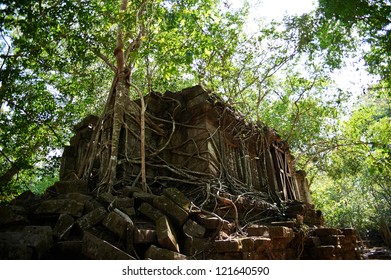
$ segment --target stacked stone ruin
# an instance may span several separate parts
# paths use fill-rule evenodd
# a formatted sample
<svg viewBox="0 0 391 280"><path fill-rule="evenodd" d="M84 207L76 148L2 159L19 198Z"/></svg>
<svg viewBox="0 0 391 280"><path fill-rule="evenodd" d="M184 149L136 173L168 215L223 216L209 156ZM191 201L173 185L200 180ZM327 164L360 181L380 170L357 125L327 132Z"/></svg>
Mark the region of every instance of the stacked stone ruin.
<svg viewBox="0 0 391 280"><path fill-rule="evenodd" d="M89 116L75 127L75 135L64 150L60 174L60 181L48 188L45 194L39 196L27 191L8 204L0 207L0 259L219 259L230 260L303 259L359 259L356 231L350 228L342 229L324 227L322 215L312 204L304 171L296 171L288 146L272 129L248 124L236 112L200 87L193 87L177 93L153 94L146 97L150 121L157 127L166 130L164 135L154 135L151 129L147 134L147 145L154 148L149 151L150 164L147 168L149 192L143 192L137 182L140 168L136 161L125 162L118 176L120 182L113 193L99 192L96 185L96 175L86 179L78 179L80 164L86 156L99 117ZM138 158L137 139L127 142L129 154L123 155L132 158ZM137 131L137 120L128 125ZM157 150L161 153L158 159L154 157Z"/></svg>

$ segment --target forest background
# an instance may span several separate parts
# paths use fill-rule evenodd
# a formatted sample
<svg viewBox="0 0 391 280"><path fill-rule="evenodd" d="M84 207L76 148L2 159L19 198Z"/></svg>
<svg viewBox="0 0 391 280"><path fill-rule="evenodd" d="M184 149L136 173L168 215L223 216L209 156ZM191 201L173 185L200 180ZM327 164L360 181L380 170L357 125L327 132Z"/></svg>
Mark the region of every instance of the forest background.
<svg viewBox="0 0 391 280"><path fill-rule="evenodd" d="M318 0L311 11L295 15L289 14L275 20L255 16L259 10L266 8L261 1L243 1L213 0L140 0L130 1L66 0L14 1L2 0L0 7L0 202L7 202L25 190L41 193L58 179L59 161L63 147L69 143L73 126L88 114L100 115L103 111L116 66L114 51L121 37L131 75L131 97L137 98L150 92L176 91L198 84L211 90L240 112L250 121L265 124L276 129L282 138L288 142L296 160L296 168L307 170L312 196L316 207L322 210L328 226L354 226L363 233L384 223L391 224L391 102L391 1L367 0ZM340 86L342 78L354 85L349 87Z"/></svg>

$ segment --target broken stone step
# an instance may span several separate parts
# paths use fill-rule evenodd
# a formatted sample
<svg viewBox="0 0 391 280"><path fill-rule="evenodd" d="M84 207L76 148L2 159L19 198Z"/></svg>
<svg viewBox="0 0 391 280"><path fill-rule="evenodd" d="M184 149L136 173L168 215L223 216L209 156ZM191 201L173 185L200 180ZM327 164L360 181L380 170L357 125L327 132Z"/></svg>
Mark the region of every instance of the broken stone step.
<svg viewBox="0 0 391 280"><path fill-rule="evenodd" d="M206 230L205 228L194 221L190 219L189 218L183 226L183 232L188 236L196 238L202 238L205 236Z"/></svg>
<svg viewBox="0 0 391 280"><path fill-rule="evenodd" d="M175 203L182 208L187 211L190 211L191 205L191 200L190 200L181 192L178 189L174 188L167 188L163 190L164 197L165 196L170 199Z"/></svg>
<svg viewBox="0 0 391 280"><path fill-rule="evenodd" d="M135 260L135 258L116 247L106 241L99 238L87 232L84 232L82 243L82 251L83 255L89 259L98 260Z"/></svg>
<svg viewBox="0 0 391 280"><path fill-rule="evenodd" d="M158 209L170 218L176 225L181 226L185 223L188 217L188 213L168 198L164 196L159 196L153 199L153 206Z"/></svg>
<svg viewBox="0 0 391 280"><path fill-rule="evenodd" d="M75 217L79 217L83 214L84 204L70 199L53 199L51 200L47 200L42 202L40 206L36 209L35 214L66 214L71 215Z"/></svg>
<svg viewBox="0 0 391 280"><path fill-rule="evenodd" d="M181 254L167 249L156 247L155 245L151 245L148 249L145 254L145 259L158 260L185 260L187 259L186 255Z"/></svg>
<svg viewBox="0 0 391 280"><path fill-rule="evenodd" d="M92 211L78 219L76 222L80 229L85 230L100 222L106 217L107 213L107 211L102 207L101 207Z"/></svg>
<svg viewBox="0 0 391 280"><path fill-rule="evenodd" d="M171 251L178 252L179 254L179 246L176 239L175 234L175 233L172 228L167 219L164 215L156 221L156 229L157 239L161 247L165 248Z"/></svg>

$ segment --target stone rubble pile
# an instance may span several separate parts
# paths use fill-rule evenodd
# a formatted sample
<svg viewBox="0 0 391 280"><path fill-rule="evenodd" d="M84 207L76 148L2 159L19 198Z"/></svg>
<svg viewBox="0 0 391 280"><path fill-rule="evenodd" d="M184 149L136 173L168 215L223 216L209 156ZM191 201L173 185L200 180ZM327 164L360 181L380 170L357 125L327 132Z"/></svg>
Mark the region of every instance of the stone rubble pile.
<svg viewBox="0 0 391 280"><path fill-rule="evenodd" d="M177 188L165 188L156 194L146 193L135 187L125 187L115 195L104 193L94 196L89 190L88 182L79 180L57 182L41 196L37 196L28 191L22 194L9 204L0 207L0 259L107 259L111 260L124 259L157 259L161 260L188 259L216 259L255 260L278 259L359 259L355 229L347 229L323 228L320 213L314 210L312 205L297 202L287 205L285 213L286 221L271 221L264 223L253 223L245 226L239 231L234 219L230 215L222 216L199 208Z"/></svg>

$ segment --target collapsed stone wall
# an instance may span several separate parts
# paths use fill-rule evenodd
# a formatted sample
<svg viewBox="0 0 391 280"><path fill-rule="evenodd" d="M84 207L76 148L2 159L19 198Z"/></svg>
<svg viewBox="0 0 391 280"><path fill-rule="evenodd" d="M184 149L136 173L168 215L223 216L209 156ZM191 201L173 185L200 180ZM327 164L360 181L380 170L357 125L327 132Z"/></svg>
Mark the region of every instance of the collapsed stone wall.
<svg viewBox="0 0 391 280"><path fill-rule="evenodd" d="M89 116L75 127L76 134L64 150L59 181L47 190L43 196L35 196L30 191L23 194L8 205L0 206L0 258L5 259L232 259L355 259L360 258L357 248L356 231L351 229L324 228L321 212L312 205L305 173L294 169L293 158L286 143L272 129L248 124L235 112L198 86L177 93L153 94L146 97L149 110L147 121L148 193L142 192L137 183L140 171L138 131L137 117L126 120L128 126L133 128L130 134L122 136L122 154L118 164L122 167L114 193L98 193L96 186L97 173L83 181L79 177L99 117Z"/></svg>

